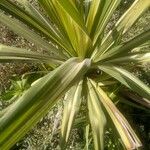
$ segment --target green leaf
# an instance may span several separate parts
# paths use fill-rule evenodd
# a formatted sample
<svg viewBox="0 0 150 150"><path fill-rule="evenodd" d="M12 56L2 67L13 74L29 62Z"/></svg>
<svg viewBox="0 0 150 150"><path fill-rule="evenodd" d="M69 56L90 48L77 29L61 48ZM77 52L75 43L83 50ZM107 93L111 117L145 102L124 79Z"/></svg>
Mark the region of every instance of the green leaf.
<svg viewBox="0 0 150 150"><path fill-rule="evenodd" d="M136 52L138 53L134 52L136 53L127 53L129 54L122 56L124 57L113 58L109 60L108 60L105 62L102 63L105 64L103 63L109 64L113 63L117 64L120 63L118 64L127 63L133 62L136 63L150 62L150 52Z"/></svg>
<svg viewBox="0 0 150 150"><path fill-rule="evenodd" d="M93 45L94 45L91 51L95 50L96 47L97 49L98 44L99 46L104 35L104 30L110 18L114 12L115 8L116 9L120 2L120 0L93 0L90 5L90 7L88 15L86 24L88 31L90 34L90 36L93 41Z"/></svg>
<svg viewBox="0 0 150 150"><path fill-rule="evenodd" d="M41 33L46 37L47 37L54 43L55 43L61 47L65 49L65 50L70 48L70 46L66 45L66 41L65 43L64 38L59 32L59 35L55 26L52 27L45 19L45 16L41 14L40 15L40 10L35 9L35 7L32 7L33 6L26 1L20 2L18 3L20 3L24 6L29 8L30 6L32 10L32 12L30 11L26 11L21 7L14 3L8 0L2 0L0 3L1 9L2 9L8 12L14 16L22 22L27 25L31 27L37 31L35 32L39 32ZM42 18L42 22L41 20ZM48 27L47 25L48 23Z"/></svg>
<svg viewBox="0 0 150 150"><path fill-rule="evenodd" d="M63 23L62 23L58 13L57 12L52 2L53 1L45 0L38 0L38 2L43 8L49 17L51 22L54 24L63 35L66 39L66 42L68 42L70 46L71 47L67 47L69 48L65 50L72 56L77 56L77 55L74 49L71 44L70 40L66 31L64 27Z"/></svg>
<svg viewBox="0 0 150 150"><path fill-rule="evenodd" d="M94 81L90 80L90 81L94 87L100 100L107 112L116 128L126 149L135 149L141 146L141 142L140 141L131 127L127 121L124 117L119 111L107 95Z"/></svg>
<svg viewBox="0 0 150 150"><path fill-rule="evenodd" d="M88 51L91 45L91 40L86 30L83 20L80 15L77 9L75 9L73 5L67 0L61 1L63 0L51 0L53 1L47 0L53 7L53 9L55 9L57 16L58 14L59 19L63 25L64 28L68 36L73 47L75 51L78 56L83 58L84 57L85 57L87 53L88 55Z"/></svg>
<svg viewBox="0 0 150 150"><path fill-rule="evenodd" d="M145 43L146 41L150 40L150 30L149 30L147 31L146 31L135 37L127 42L126 42L121 45L115 47L111 49L101 56L99 57L99 61L103 61L101 62L108 60L112 60L110 59L116 58L122 56L124 56L130 52L135 48Z"/></svg>
<svg viewBox="0 0 150 150"><path fill-rule="evenodd" d="M94 143L95 150L104 150L104 140L103 142L104 134L104 130L106 123L106 118L104 113L102 109L102 103L101 103L99 98L95 90L89 80L88 82L88 105L89 115L90 123L92 128Z"/></svg>
<svg viewBox="0 0 150 150"><path fill-rule="evenodd" d="M86 125L85 130L85 134L86 144L84 150L89 150L89 142L90 144L89 137L90 129L90 125L88 125L90 124Z"/></svg>
<svg viewBox="0 0 150 150"><path fill-rule="evenodd" d="M26 26L17 20L9 17L9 16L6 15L1 12L0 13L0 22L6 25L7 26L16 33L22 36L27 39L27 40L32 42L36 44L36 45L41 47L42 48L47 51L54 56L57 56L59 58L63 58L65 57L63 53L54 46L53 45L48 43L48 42L41 38L41 36L40 36L31 30Z"/></svg>
<svg viewBox="0 0 150 150"><path fill-rule="evenodd" d="M132 90L136 92L140 95L148 99L150 99L150 88L140 80L132 74L126 70L122 68L116 66L108 65L107 66L103 65L104 66L99 66L99 70L100 69L114 78L120 82L124 85L131 89Z"/></svg>
<svg viewBox="0 0 150 150"><path fill-rule="evenodd" d="M36 124L39 119L45 115L49 109L51 109L57 101L57 99L61 97L68 89L68 88L81 79L87 70L90 66L90 61L91 60L87 59L83 61L77 58L74 58L70 59L62 65L50 73L38 80L32 84L31 88L24 93L16 102L12 104L8 111L0 118L0 141L1 149L3 149L7 150L26 134L26 133L31 127L32 126Z"/></svg>
<svg viewBox="0 0 150 150"><path fill-rule="evenodd" d="M41 54L37 52L28 51L28 50L20 48L13 47L2 45L0 43L0 62L20 61L24 61L37 62L45 62L55 64L60 64L64 63L62 61L57 59L57 58L42 54Z"/></svg>
<svg viewBox="0 0 150 150"><path fill-rule="evenodd" d="M64 149L64 146L65 148L67 142L68 142L71 129L73 125L73 123L78 112L80 108L81 101L82 97L81 99L82 85L83 81L81 79L81 81L72 87L66 94L64 100L66 101L64 109L63 117L62 122L61 135L62 139L61 144L62 149Z"/></svg>
<svg viewBox="0 0 150 150"><path fill-rule="evenodd" d="M99 8L104 2L100 0L93 0L90 5L90 7L87 18L86 23L87 28L89 33L91 34L92 32L91 33L92 29L93 28L95 27L94 22L95 24L96 20L98 24L98 20L96 18L96 16L99 12Z"/></svg>
<svg viewBox="0 0 150 150"><path fill-rule="evenodd" d="M21 4L21 5L25 7L25 9L27 12L28 13L34 18L35 18L37 22L41 22L39 23L43 25L41 26L44 26L47 30L48 31L51 33L53 38L56 36L57 38L55 39L58 39L62 36L60 32L56 28L49 20L44 14L45 13L42 13L40 9L36 9L38 8L32 4L27 0L22 0L24 1L17 0L17 2ZM60 39L63 40L63 38Z"/></svg>
<svg viewBox="0 0 150 150"><path fill-rule="evenodd" d="M122 16L118 21L115 26L107 35L107 36L103 39L101 44L92 57L95 59L99 57L107 51L108 51L110 47L114 44L116 40L118 40L119 37L120 39L125 32L134 24L141 15L142 13L148 9L150 5L150 1L148 0L136 0L130 7Z"/></svg>
<svg viewBox="0 0 150 150"><path fill-rule="evenodd" d="M116 27L117 31L121 31L123 28L123 34L134 24L144 11L148 9L150 5L150 1L148 0L135 0L133 4L130 7L122 16L118 21L116 24Z"/></svg>
<svg viewBox="0 0 150 150"><path fill-rule="evenodd" d="M76 22L81 29L86 31L86 29L84 25L83 18L82 19L77 9L74 7L73 6L70 1L66 0L61 1L63 0L55 0L57 1L57 5L58 3L68 15Z"/></svg>
<svg viewBox="0 0 150 150"><path fill-rule="evenodd" d="M87 26L88 30L91 35L92 38L94 42L95 45L95 43L98 39L98 38L102 33L104 30L104 29L110 18L114 12L115 8L116 9L120 2L120 0L93 0L91 3L91 4L87 20Z"/></svg>

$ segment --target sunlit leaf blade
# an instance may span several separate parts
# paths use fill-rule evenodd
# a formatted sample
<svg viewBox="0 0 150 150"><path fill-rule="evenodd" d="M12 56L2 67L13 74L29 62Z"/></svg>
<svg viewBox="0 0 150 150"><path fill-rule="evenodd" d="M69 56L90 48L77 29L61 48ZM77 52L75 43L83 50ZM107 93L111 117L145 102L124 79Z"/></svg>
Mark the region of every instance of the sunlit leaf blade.
<svg viewBox="0 0 150 150"><path fill-rule="evenodd" d="M89 142L90 144L89 137L90 129L90 125L88 125L90 124L86 125L85 130L85 137L86 141L85 148L83 149L88 150L89 150Z"/></svg>
<svg viewBox="0 0 150 150"><path fill-rule="evenodd" d="M137 63L150 62L150 52L136 52L138 53L134 52L136 53L127 53L129 54L122 56L124 57L113 58L109 60L108 60L105 62L103 63L109 63L107 64L116 63L114 64L123 63L121 64L126 63L132 62Z"/></svg>
<svg viewBox="0 0 150 150"><path fill-rule="evenodd" d="M150 88L140 80L131 73L124 69L116 66L111 66L111 65L109 66L99 66L99 70L100 69L114 78L120 82L124 85L131 89L132 90L136 92L140 95L148 99L150 99Z"/></svg>
<svg viewBox="0 0 150 150"><path fill-rule="evenodd" d="M135 149L141 146L141 142L140 141L131 127L127 121L124 117L119 111L107 95L95 82L91 80L92 83L95 88L100 99L107 112L116 128L116 129L118 132L126 149Z"/></svg>
<svg viewBox="0 0 150 150"><path fill-rule="evenodd" d="M54 56L61 57L59 58L63 58L65 57L63 53L62 55L62 52L57 49L52 45L48 43L48 42L41 38L41 36L40 36L31 30L26 26L20 22L15 19L13 19L6 15L1 12L0 13L0 22L6 25L7 26L16 33L22 36L28 40L34 43L38 46L39 46L45 50L49 52Z"/></svg>
<svg viewBox="0 0 150 150"><path fill-rule="evenodd" d="M150 5L150 1L148 0L135 0L135 1L130 7L123 15L118 21L115 26L107 35L103 40L98 50L97 49L97 53L98 54L94 55L94 59L95 58L106 52L115 42L119 38L134 24L141 15L142 13L148 9Z"/></svg>
<svg viewBox="0 0 150 150"><path fill-rule="evenodd" d="M56 59L58 58L48 56L48 55L41 54L37 52L35 52L29 51L25 49L13 47L2 45L0 43L0 62L5 62L16 61L20 61L18 60L23 61L44 62L55 64L62 64L63 62L63 61Z"/></svg>
<svg viewBox="0 0 150 150"><path fill-rule="evenodd" d="M77 55L74 49L71 44L70 40L63 24L58 13L57 12L55 7L52 2L53 1L47 0L38 0L38 2L43 8L47 14L50 18L51 22L58 28L66 39L65 41L68 43L69 43L70 47L69 46L67 50L68 52L71 56L75 56Z"/></svg>
<svg viewBox="0 0 150 150"><path fill-rule="evenodd" d="M106 26L114 12L119 4L120 4L121 0L110 0L109 4L108 6L107 0L105 6L104 5L104 9L101 16L102 16L100 20L99 21L97 28L95 32L94 41L94 47L99 47L100 44L102 40L104 32L104 30L106 27Z"/></svg>
<svg viewBox="0 0 150 150"><path fill-rule="evenodd" d="M39 121L39 119L45 115L50 108L54 105L59 97L62 96L67 89L75 82L80 80L90 65L90 60L88 59L81 61L80 59L76 58L72 58L56 69L42 78L35 82L27 92L26 92L14 103L12 105L9 109L0 119L0 143L1 149L3 149L7 150L8 149L14 144L22 137L25 135L25 134L31 127L33 125Z"/></svg>
<svg viewBox="0 0 150 150"><path fill-rule="evenodd" d="M68 0L75 8L76 10L76 4L79 3L75 0Z"/></svg>
<svg viewBox="0 0 150 150"><path fill-rule="evenodd" d="M103 55L99 57L99 61L104 61L113 59L118 57L121 58L119 57L124 56L128 54L129 56L128 52L131 52L133 49L138 47L143 44L147 41L150 40L150 30L146 31L140 34L127 42L124 43L113 48L108 51ZM136 61L136 58L135 59Z"/></svg>
<svg viewBox="0 0 150 150"><path fill-rule="evenodd" d="M57 37L56 39L60 40L59 39L61 36L61 32L59 32L56 28L48 19L49 18L45 18L47 17L43 14L42 13L40 10L41 9L38 9L32 4L27 0L22 0L24 1L17 0L17 2L24 6L26 11L37 20L44 26L45 26L45 27L52 35ZM63 39L64 38L60 39L63 40Z"/></svg>
<svg viewBox="0 0 150 150"><path fill-rule="evenodd" d="M95 90L89 80L88 83L88 105L89 115L90 123L92 128L94 143L95 150L103 150L104 148L104 140L103 142L104 134L104 129L106 124L106 120L105 115L102 109L102 103L101 103L96 91Z"/></svg>
<svg viewBox="0 0 150 150"><path fill-rule="evenodd" d="M4 115L7 110L8 109L4 109L0 111L0 118Z"/></svg>
<svg viewBox="0 0 150 150"><path fill-rule="evenodd" d="M48 23L45 19L43 19L43 15L38 12L40 11L35 10L31 5L28 5L29 3L25 1L19 2L20 3L24 6L28 7L31 6L32 12L30 11L26 11L21 7L8 0L2 0L0 3L1 9L3 9L11 14L24 23L31 27L37 31L41 33L45 36L49 38L52 42L57 43L59 46L65 48L63 49L70 48L67 44L66 46L66 42L63 42L64 38L60 35L62 34L55 33L57 32L57 30L53 30L55 29L54 25L53 27L47 26L47 22ZM42 18L42 21L39 19ZM37 15L39 16L37 19ZM33 13L34 10L34 15ZM35 15L36 12L36 17ZM46 23L44 22L46 21Z"/></svg>
<svg viewBox="0 0 150 150"><path fill-rule="evenodd" d="M135 0L133 4L131 6L122 16L116 24L117 31L119 31L123 29L123 33L125 33L135 22L140 16L144 11L148 9L150 5L150 1L148 0Z"/></svg>
<svg viewBox="0 0 150 150"><path fill-rule="evenodd" d="M51 22L60 30L62 34L66 37L66 34L64 30L63 25L62 26L60 19L59 21L59 16L57 14L55 8L54 10L54 6L53 6L51 1L47 0L38 0L38 2L42 8L43 8L45 12L49 17Z"/></svg>
<svg viewBox="0 0 150 150"><path fill-rule="evenodd" d="M76 10L68 0L60 1L62 0L56 0L58 1L53 0L48 3L52 3L56 11L58 16L59 16L59 20L61 20L61 24L62 23L65 30L75 51L78 56L83 57L85 57L88 52L89 49L91 45L91 41L87 32L85 26L83 22L83 17L82 19L78 11L79 10Z"/></svg>
<svg viewBox="0 0 150 150"><path fill-rule="evenodd" d="M77 9L74 7L73 6L70 1L66 0L61 1L63 0L57 0L57 4L59 4L68 15L76 22L81 29L86 31L83 20L83 18L81 18L80 14L79 14Z"/></svg>
<svg viewBox="0 0 150 150"><path fill-rule="evenodd" d="M53 43L55 43L59 46L63 48L63 50L64 50L71 56L70 51L72 48L71 44L68 42L68 38L66 38L65 34L63 34L62 30L59 30L57 26L53 22L48 19L50 18L47 18L43 12L38 9L28 1L26 0L22 1L18 0L16 0L20 3L24 6L25 6L25 7L28 12L32 16L42 24L46 28L50 35L50 39L53 38L55 38L51 40L55 42Z"/></svg>
<svg viewBox="0 0 150 150"><path fill-rule="evenodd" d="M38 29L39 30L44 32L42 33L49 34L42 26L39 22L39 20L35 20L33 16L32 16L21 7L15 4L9 0L4 0L0 1L1 10L2 9L4 9L5 10L17 18L25 23L26 23L34 28ZM23 1L22 4L25 4L25 1Z"/></svg>
<svg viewBox="0 0 150 150"><path fill-rule="evenodd" d="M142 34L140 34L136 36L132 39L124 43L123 42L123 46L120 48L120 52L117 53L126 53L139 46L144 44L145 43L150 40L150 29L146 31L141 33Z"/></svg>
<svg viewBox="0 0 150 150"><path fill-rule="evenodd" d="M91 34L92 28L93 27L94 29L94 19L96 22L96 16L98 13L99 8L101 3L105 3L100 0L94 0L92 1L91 2L90 7L86 22L86 25L89 33Z"/></svg>
<svg viewBox="0 0 150 150"><path fill-rule="evenodd" d="M106 81L102 81L98 82L98 85L102 87L103 86L109 86L114 84L118 82L116 81L112 81L114 80L108 81L110 80Z"/></svg>
<svg viewBox="0 0 150 150"><path fill-rule="evenodd" d="M66 94L64 99L66 103L65 104L63 116L62 122L61 135L62 139L61 144L63 150L66 145L66 144L68 141L72 126L76 116L80 108L81 101L82 83L83 82L81 79L81 81L72 87Z"/></svg>
<svg viewBox="0 0 150 150"><path fill-rule="evenodd" d="M94 43L95 45L95 43L98 39L98 38L104 30L104 29L110 18L114 12L115 8L116 9L120 2L120 0L93 0L91 3L91 5L88 16L87 21L87 27L90 33Z"/></svg>

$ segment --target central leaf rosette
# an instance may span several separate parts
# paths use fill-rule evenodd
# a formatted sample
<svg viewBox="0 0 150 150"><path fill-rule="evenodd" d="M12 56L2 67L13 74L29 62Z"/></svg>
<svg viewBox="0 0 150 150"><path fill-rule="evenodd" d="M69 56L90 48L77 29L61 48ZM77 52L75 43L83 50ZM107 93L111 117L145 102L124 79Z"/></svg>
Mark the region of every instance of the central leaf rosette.
<svg viewBox="0 0 150 150"><path fill-rule="evenodd" d="M0 0L0 22L7 26L16 33L22 36L37 46L38 50L42 47L43 53L33 51L25 49L0 44L0 62L23 62L41 63L51 68L51 71L48 70L41 78L34 82L28 90L23 92L19 98L7 108L0 113L0 148L5 150L9 149L28 132L30 128L34 125L55 105L58 100L65 100L65 105L61 128L61 148L66 149L67 142L69 141L69 136L74 124L83 124L86 130L85 145L86 150L89 145L93 143L95 150L104 150L104 137L108 126L113 130L114 137L119 138L119 142L127 149L134 149L140 147L141 143L132 128L113 102L117 99L117 102L125 98L119 92L125 88L127 88L129 92L134 91L138 94L143 97L141 104L148 107L150 103L145 98L150 99L150 88L126 69L130 69L128 64L135 64L150 61L150 52L140 52L141 46L144 47L145 42L150 40L150 29L125 42L122 40L124 35L131 27L145 10L149 8L150 4L150 0L135 0L134 2L120 18L108 33L106 30L111 18L116 12L117 7L121 4L122 0L37 0L38 5L33 4L27 0L16 0L15 2L11 0ZM76 118L79 114L82 103L84 103L84 107L83 120L82 116L77 123ZM140 51L135 51L136 47Z"/></svg>

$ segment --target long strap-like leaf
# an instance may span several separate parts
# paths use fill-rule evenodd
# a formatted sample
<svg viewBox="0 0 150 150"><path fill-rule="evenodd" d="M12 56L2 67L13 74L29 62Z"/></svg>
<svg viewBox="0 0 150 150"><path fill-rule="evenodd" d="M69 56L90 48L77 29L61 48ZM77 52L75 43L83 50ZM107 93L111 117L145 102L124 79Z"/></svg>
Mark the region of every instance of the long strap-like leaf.
<svg viewBox="0 0 150 150"><path fill-rule="evenodd" d="M150 62L150 52L138 52L136 53L130 53L126 55L123 56L125 57L120 56L122 57L114 58L113 60L113 58L109 60L105 61L107 62L102 62L108 64L115 63L113 64L124 63L135 62L135 63Z"/></svg>
<svg viewBox="0 0 150 150"><path fill-rule="evenodd" d="M34 7L30 8L32 9L32 13L31 11L26 11L21 7L20 7L15 3L14 3L9 0L2 0L0 3L1 9L2 9L8 12L15 17L21 21L25 24L26 24L50 39L51 41L55 43L59 46L65 49L69 49L68 45L66 45L66 43L61 35L62 34L56 34L57 30L53 30L55 29L55 26L51 27L47 26L47 22L45 25L45 18L43 22L44 15L40 14L38 10L37 11ZM27 2L23 1L25 2L19 2L24 5L22 6L27 6ZM32 6L30 4L30 2L28 6ZM39 16L37 19L37 15ZM42 16L42 20L41 22L41 18ZM34 10L34 15L33 13ZM36 17L35 15L36 12Z"/></svg>
<svg viewBox="0 0 150 150"><path fill-rule="evenodd" d="M104 54L103 55L99 55L94 61L95 61L98 62L96 61L102 62L113 59L118 57L119 58L120 56L124 56L125 55L129 53L127 52L131 52L133 49L138 47L146 42L150 40L150 30L146 31L138 35L132 39L122 44L115 47L114 47L108 51Z"/></svg>
<svg viewBox="0 0 150 150"><path fill-rule="evenodd" d="M89 80L88 83L88 105L89 115L90 123L92 128L94 143L95 150L104 150L104 135L105 131L106 119L105 115L102 109L102 103L101 103L97 94L93 86L90 82Z"/></svg>
<svg viewBox="0 0 150 150"><path fill-rule="evenodd" d="M51 0L53 1L48 0L51 4L55 10L67 34L74 49L77 55L81 57L85 57L88 52L89 49L91 45L91 41L89 36L86 30L83 20L80 15L77 9L67 0L61 1L63 0Z"/></svg>
<svg viewBox="0 0 150 150"><path fill-rule="evenodd" d="M135 149L141 146L141 142L140 141L131 127L127 121L124 117L116 107L104 91L98 86L97 85L94 81L91 80L92 85L95 87L97 94L98 95L101 102L106 110L106 111L111 119L116 128L116 129L118 132L126 149Z"/></svg>
<svg viewBox="0 0 150 150"><path fill-rule="evenodd" d="M58 57L59 58L63 58L65 57L63 53L54 46L43 39L36 33L31 30L26 26L17 20L9 17L9 16L6 15L1 12L0 13L0 22L1 22L7 26L16 33L22 36L31 42L35 43L38 47L39 46L50 53Z"/></svg>
<svg viewBox="0 0 150 150"><path fill-rule="evenodd" d="M116 9L120 2L120 0L93 0L91 3L91 4L87 20L87 27L93 40L94 44L94 46L96 42L106 26L106 25L108 22L110 18L114 12L115 8Z"/></svg>
<svg viewBox="0 0 150 150"><path fill-rule="evenodd" d="M115 66L110 66L112 65L108 66L109 65L105 66L99 66L100 69L114 78L120 82L124 85L136 92L140 95L150 100L150 88L136 77L132 74L126 70L122 68Z"/></svg>
<svg viewBox="0 0 150 150"><path fill-rule="evenodd" d="M20 48L13 47L2 45L0 43L0 62L8 62L12 61L10 62L20 61L18 60L23 61L30 61L39 62L41 61L53 64L62 64L63 61L56 59L58 58L48 56L48 55L41 54L37 52L28 51L28 50Z"/></svg>
<svg viewBox="0 0 150 150"><path fill-rule="evenodd" d="M96 50L96 56L94 53L94 58L99 56L103 53L107 51L109 48L110 47L113 45L120 35L122 35L134 24L144 11L147 10L150 5L150 1L148 0L135 0L135 1L130 7L123 15L116 24L115 26L107 35L103 40L101 45L100 46L98 50Z"/></svg>
<svg viewBox="0 0 150 150"><path fill-rule="evenodd" d="M7 150L8 149L14 144L22 137L23 137L33 124L34 125L42 117L46 114L48 110L52 108L52 107L56 102L59 97L62 96L67 89L77 81L79 81L85 73L89 67L90 65L90 60L88 59L81 61L80 59L76 58L72 58L62 65L55 70L45 76L34 83L28 91L26 92L14 103L12 105L9 109L0 119L0 148L3 149Z"/></svg>
<svg viewBox="0 0 150 150"><path fill-rule="evenodd" d="M80 108L81 101L82 85L82 81L83 83L82 79L80 82L75 85L67 92L65 98L63 99L67 102L65 104L63 116L62 123L61 133L62 139L61 146L63 150L66 145L66 144L68 141L71 129L76 116Z"/></svg>

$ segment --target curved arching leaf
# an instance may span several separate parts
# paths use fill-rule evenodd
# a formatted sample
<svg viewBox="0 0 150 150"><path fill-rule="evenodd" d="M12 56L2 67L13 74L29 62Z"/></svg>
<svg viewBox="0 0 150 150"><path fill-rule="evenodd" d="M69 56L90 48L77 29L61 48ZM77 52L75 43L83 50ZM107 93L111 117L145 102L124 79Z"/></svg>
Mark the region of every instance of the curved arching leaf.
<svg viewBox="0 0 150 150"><path fill-rule="evenodd" d="M67 0L61 1L63 0L54 0L50 1L48 0L48 1L53 7L53 9L55 9L57 16L58 14L59 19L63 25L63 27L65 30L75 51L78 56L81 57L85 57L89 50L92 43L91 44L91 40L86 30L83 19L76 8Z"/></svg>
<svg viewBox="0 0 150 150"><path fill-rule="evenodd" d="M150 88L135 76L131 73L124 69L117 66L107 65L105 66L99 66L99 70L100 69L114 78L120 82L127 87L136 92L140 95L150 100Z"/></svg>
<svg viewBox="0 0 150 150"><path fill-rule="evenodd" d="M130 7L122 16L118 21L115 26L107 35L102 41L102 42L99 47L96 51L92 57L95 59L96 59L106 52L110 50L109 48L113 45L118 38L121 38L123 34L127 32L127 31L137 20L141 15L142 13L148 9L150 5L150 1L148 0L135 0L135 1Z"/></svg>
<svg viewBox="0 0 150 150"><path fill-rule="evenodd" d="M111 119L111 120L116 128L126 149L135 149L141 146L142 145L140 141L131 127L128 122L125 118L120 112L107 95L94 81L90 80L96 91L97 95L98 95L100 100L103 105L103 106L106 110L106 111Z"/></svg>
<svg viewBox="0 0 150 150"><path fill-rule="evenodd" d="M66 103L65 104L63 116L62 120L61 135L62 139L61 144L62 149L64 149L65 146L69 139L69 137L73 123L78 112L80 108L81 102L82 96L81 98L82 92L82 85L83 81L82 80L80 81L75 85L65 94L65 98L64 99Z"/></svg>
<svg viewBox="0 0 150 150"><path fill-rule="evenodd" d="M0 12L0 22L6 25L7 26L16 33L20 35L21 36L22 36L31 42L35 43L38 47L39 46L51 54L58 57L59 58L65 58L66 56L59 50L54 46L46 41L47 40L42 39L42 37L38 35L38 34L27 27L27 26L15 19L11 18L3 13L4 12Z"/></svg>
<svg viewBox="0 0 150 150"><path fill-rule="evenodd" d="M62 60L58 60L57 58L42 54L41 54L37 52L28 51L28 50L20 48L13 47L2 45L0 43L0 62L7 62L20 61L41 62L46 62L50 64L50 63L53 64L62 64L63 62Z"/></svg>
<svg viewBox="0 0 150 150"><path fill-rule="evenodd" d="M39 121L40 118L44 116L47 112L57 101L57 99L61 97L68 89L70 87L76 82L80 80L82 78L86 71L90 66L90 61L91 60L87 59L83 61L77 58L72 58L56 69L45 76L38 80L33 84L32 85L16 102L12 104L8 111L0 118L0 145L1 149L5 149L6 150L10 148L22 137L23 137L28 130L35 124Z"/></svg>
<svg viewBox="0 0 150 150"><path fill-rule="evenodd" d="M47 37L54 43L55 43L61 47L65 49L65 50L70 48L70 46L66 44L65 40L64 42L64 37L60 34L57 33L57 30L55 26L50 26L50 23L49 23L43 18L47 18L43 15L33 7L30 5L28 5L26 1L20 2L23 6L31 6L32 12L31 11L27 11L18 5L17 5L9 0L1 0L0 3L1 9L2 9L8 12L14 16L19 20L25 24L31 27L38 32L42 33L45 37ZM34 15L33 13L34 10ZM36 12L36 17L35 15ZM37 17L38 14L38 19ZM42 22L41 20L42 18ZM46 21L46 23L44 22ZM47 25L48 23L48 27Z"/></svg>
<svg viewBox="0 0 150 150"><path fill-rule="evenodd" d="M106 118L101 105L103 104L101 102L98 95L93 86L90 82L89 80L88 82L88 103L89 117L92 130L93 134L94 144L95 150L104 150L104 137L106 121Z"/></svg>

